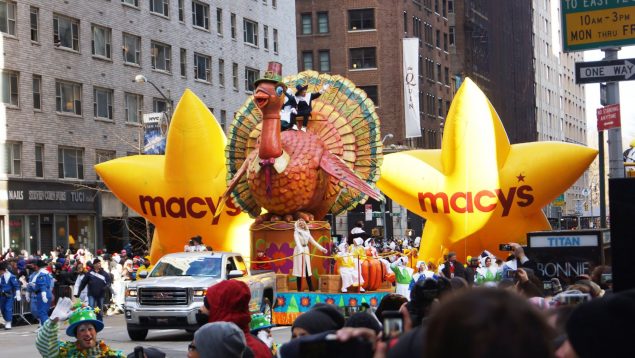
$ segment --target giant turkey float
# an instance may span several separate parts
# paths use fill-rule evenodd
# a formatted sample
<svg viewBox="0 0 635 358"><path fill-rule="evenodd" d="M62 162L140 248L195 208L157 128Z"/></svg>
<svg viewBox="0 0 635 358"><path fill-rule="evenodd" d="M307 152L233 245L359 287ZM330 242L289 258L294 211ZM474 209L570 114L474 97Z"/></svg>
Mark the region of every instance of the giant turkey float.
<svg viewBox="0 0 635 358"><path fill-rule="evenodd" d="M384 200L374 184L378 181L383 158L379 119L372 100L349 80L343 77L308 71L282 78L280 63L271 62L263 78L256 81L254 92L237 112L230 127L226 149L228 188L223 197L223 202L232 197L234 203L256 220L251 226L251 258L257 258L256 251L264 251L266 256L274 259L292 256L294 251L294 221L301 219L307 221L312 236L322 246L329 249L333 246L330 225L324 218L329 213L335 215L345 212L368 199ZM300 278L292 275L291 261L283 259L271 262L278 275L277 286L278 290L273 316L277 324L291 324L297 316L319 302L332 303L342 307L359 307L363 302L375 307L392 286L387 284L383 293L377 291L388 276L378 259L359 257L357 270L362 280L346 293L342 293L341 277L332 267L330 259L313 246L310 256L310 275L319 288L318 292L299 292L295 289ZM305 130L281 130L281 112L285 99L284 91L303 87L307 93L316 93L321 89L328 89L311 102L312 112Z"/></svg>

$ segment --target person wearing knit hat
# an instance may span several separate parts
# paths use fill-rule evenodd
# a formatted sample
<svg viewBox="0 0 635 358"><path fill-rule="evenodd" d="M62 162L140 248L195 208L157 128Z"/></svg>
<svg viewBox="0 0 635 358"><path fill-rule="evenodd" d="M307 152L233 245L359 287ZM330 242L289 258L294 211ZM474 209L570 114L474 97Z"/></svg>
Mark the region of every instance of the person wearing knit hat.
<svg viewBox="0 0 635 358"><path fill-rule="evenodd" d="M245 335L241 329L235 324L230 322L214 322L205 324L195 332L193 341L188 347L188 358L220 357L229 358L242 358L247 348Z"/></svg>
<svg viewBox="0 0 635 358"><path fill-rule="evenodd" d="M630 356L627 352L633 352L631 340L635 335L635 327L632 322L635 312L635 289L630 289L581 304L573 311L566 325L568 340L578 357L582 358L591 357L617 357ZM563 344L562 349L566 349L568 344Z"/></svg>
<svg viewBox="0 0 635 358"><path fill-rule="evenodd" d="M85 306L80 302L73 304L70 299L65 297L60 299L52 313L50 319L46 321L37 334L35 343L38 350L42 357L126 357L121 351L112 349L103 341L97 341L97 333L104 329L104 324L96 318L95 311L90 306ZM75 342L66 341L66 342L58 340L59 322L69 320L69 325L66 330L66 335L77 338Z"/></svg>
<svg viewBox="0 0 635 358"><path fill-rule="evenodd" d="M297 317L292 326L292 339L306 335L310 335L342 328L345 323L345 319L335 306L326 304L315 304L313 308Z"/></svg>
<svg viewBox="0 0 635 358"><path fill-rule="evenodd" d="M208 320L209 323L218 322L222 321L235 323L243 332L246 340L246 344L251 350L256 358L268 358L272 356L268 347L259 339L251 334L249 325L251 318L249 307L249 303L251 299L251 293L248 286L244 282L235 280L226 280L218 283L208 288L206 294L204 303L209 315Z"/></svg>
<svg viewBox="0 0 635 358"><path fill-rule="evenodd" d="M382 326L374 314L365 312L358 312L349 317L345 324L345 327L356 327L356 328L360 327L372 329L374 331L378 334L382 331Z"/></svg>

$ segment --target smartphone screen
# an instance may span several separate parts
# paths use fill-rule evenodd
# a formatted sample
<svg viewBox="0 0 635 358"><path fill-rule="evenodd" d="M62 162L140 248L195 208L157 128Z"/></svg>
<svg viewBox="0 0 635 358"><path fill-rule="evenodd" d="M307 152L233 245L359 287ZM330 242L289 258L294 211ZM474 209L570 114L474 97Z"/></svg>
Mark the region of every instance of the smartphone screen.
<svg viewBox="0 0 635 358"><path fill-rule="evenodd" d="M399 337L403 332L404 329L403 324L403 317L401 313L397 311L382 312L383 318L383 336L385 340L388 340Z"/></svg>

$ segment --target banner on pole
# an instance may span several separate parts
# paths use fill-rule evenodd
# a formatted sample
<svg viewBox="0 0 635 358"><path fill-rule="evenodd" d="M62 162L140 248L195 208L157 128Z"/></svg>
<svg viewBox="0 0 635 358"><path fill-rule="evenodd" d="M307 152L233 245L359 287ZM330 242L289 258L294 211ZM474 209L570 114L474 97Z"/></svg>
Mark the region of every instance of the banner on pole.
<svg viewBox="0 0 635 358"><path fill-rule="evenodd" d="M418 65L419 57L419 38L403 38L403 76L404 92L405 126L405 134L406 138L421 137L420 114L419 91L419 69Z"/></svg>
<svg viewBox="0 0 635 358"><path fill-rule="evenodd" d="M167 123L166 113L162 112L156 113L143 114L144 134L144 154L165 154Z"/></svg>

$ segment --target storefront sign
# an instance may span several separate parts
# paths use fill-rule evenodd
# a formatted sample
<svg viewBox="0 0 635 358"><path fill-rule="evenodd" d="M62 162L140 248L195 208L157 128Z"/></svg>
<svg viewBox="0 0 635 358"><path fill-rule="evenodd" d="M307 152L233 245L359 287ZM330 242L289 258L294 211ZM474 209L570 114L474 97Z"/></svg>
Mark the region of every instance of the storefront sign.
<svg viewBox="0 0 635 358"><path fill-rule="evenodd" d="M95 212L95 198L98 191L87 188L65 183L49 182L37 182L14 180L9 180L7 195L9 206L9 210L42 210L53 211L58 210L67 212L70 211L84 211Z"/></svg>
<svg viewBox="0 0 635 358"><path fill-rule="evenodd" d="M602 252L602 243L605 232L592 230L569 230L567 231L554 231L532 232L527 234L528 247L526 251L529 258L535 262L538 270L536 274L545 279L556 277L573 279L581 275L590 275L592 268L603 263Z"/></svg>

